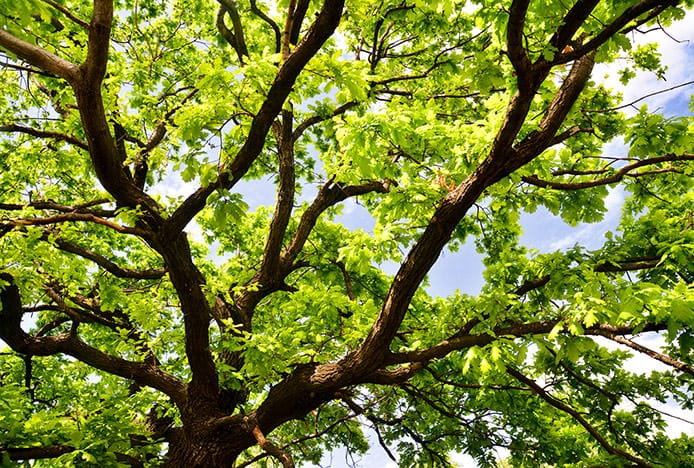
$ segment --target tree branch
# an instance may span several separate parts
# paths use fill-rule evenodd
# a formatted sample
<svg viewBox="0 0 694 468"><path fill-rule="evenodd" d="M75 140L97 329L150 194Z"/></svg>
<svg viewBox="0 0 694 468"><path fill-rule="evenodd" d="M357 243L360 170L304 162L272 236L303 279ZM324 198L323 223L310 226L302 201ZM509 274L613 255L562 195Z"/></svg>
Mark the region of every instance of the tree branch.
<svg viewBox="0 0 694 468"><path fill-rule="evenodd" d="M315 439L324 435L337 426L355 417L351 414L335 420L320 431L316 431L310 434L294 439L281 447L282 450L286 450L290 447L301 443L302 442ZM267 452L264 452L248 460L239 464L234 468L244 468L248 466L252 466L259 461L271 455Z"/></svg>
<svg viewBox="0 0 694 468"><path fill-rule="evenodd" d="M387 445L381 434L379 426L384 423L388 425L394 425L390 423L391 422L375 416L366 411L367 410L358 404L347 394L341 394L340 397L345 403L354 413L356 415L364 416L370 421L375 432L376 432L379 443L390 459L397 463L397 460Z"/></svg>
<svg viewBox="0 0 694 468"><path fill-rule="evenodd" d="M224 38L232 47L236 52L240 63L243 65L245 57L249 55L245 40L244 33L239 14L234 0L218 0L220 7L217 17L216 24L218 29ZM224 22L224 17L225 13L229 15L232 21L233 32L228 29Z"/></svg>
<svg viewBox="0 0 694 468"><path fill-rule="evenodd" d="M289 110L282 110L282 121L275 133L278 147L279 171L279 185L275 210L270 224L258 280L262 283L267 281L276 282L280 279L280 254L287 227L293 210L296 179L295 173L294 150L294 141L292 137L293 119L293 113Z"/></svg>
<svg viewBox="0 0 694 468"><path fill-rule="evenodd" d="M602 436L598 430L594 427L577 411L568 405L553 397L534 381L526 377L514 368L507 366L506 371L520 382L526 385L536 394L550 405L568 414L584 427L589 434L609 453L621 457L630 461L641 467L653 467L649 463L623 450L613 446Z"/></svg>
<svg viewBox="0 0 694 468"><path fill-rule="evenodd" d="M58 237L54 241L58 248L64 251L72 253L84 258L92 261L115 276L121 278L146 279L158 279L164 276L167 272L164 268L141 270L137 270L120 267L103 256L91 250L82 247Z"/></svg>
<svg viewBox="0 0 694 468"><path fill-rule="evenodd" d="M288 290L288 286L283 282L287 275L304 264L296 260L315 225L319 217L326 209L347 198L372 192L385 192L389 190L390 182L371 182L356 186L347 186L343 187L339 184L334 184L331 178L320 190L314 201L303 214L293 237L279 258L275 277L269 277L265 271L272 267L270 260L264 260L261 268L247 284L254 284L261 287L249 289L234 299L236 309L241 312L240 316L243 320L243 324L248 328L256 305L265 297L278 290ZM281 239L278 234L274 242L276 247L281 247Z"/></svg>
<svg viewBox="0 0 694 468"><path fill-rule="evenodd" d="M557 54L553 60L546 65L552 66L569 62L596 50L613 36L618 33L628 24L633 20L645 13L656 9L661 11L670 6L675 6L678 2L677 0L643 0L629 7L611 23L606 26L592 39L581 45L577 44L573 49L573 51Z"/></svg>
<svg viewBox="0 0 694 468"><path fill-rule="evenodd" d="M412 351L401 353L394 353L387 357L385 361L386 365L402 364L407 363L425 362L445 356L453 351L468 348L475 346L484 346L498 339L498 335L517 336L515 337L531 334L549 333L560 320L558 319L545 321L515 324L507 327L495 327L493 334L484 333L477 335L469 335L455 336L442 341L437 344L425 349Z"/></svg>
<svg viewBox="0 0 694 468"><path fill-rule="evenodd" d="M12 276L7 273L0 273L0 280L10 284L0 290L0 302L2 306L0 313L0 336L15 352L37 356L45 356L57 354L67 354L90 366L124 378L133 380L142 385L156 389L166 394L178 403L183 403L186 393L186 386L180 380L152 365L145 363L129 361L109 355L83 342L76 337L76 327L70 333L51 336L35 337L24 332L21 327L21 321L23 313L19 289L16 285Z"/></svg>
<svg viewBox="0 0 694 468"><path fill-rule="evenodd" d="M590 334L606 337L613 341L624 345L663 363L680 371L694 376L694 367L663 354L650 349L622 336L616 334L605 330L598 330Z"/></svg>
<svg viewBox="0 0 694 468"><path fill-rule="evenodd" d="M672 91L676 89L688 86L694 84L694 79L668 88L657 91L641 96L641 97L630 102L619 106L606 109L583 109L582 112L587 113L604 113L616 111L628 107L630 107L639 102L651 97L668 92Z"/></svg>
<svg viewBox="0 0 694 468"><path fill-rule="evenodd" d="M523 44L523 31L525 23L527 11L529 6L529 0L513 0L509 12L509 18L507 26L507 53L516 73L520 90L524 86L524 82L529 82L528 78L531 71L532 64Z"/></svg>
<svg viewBox="0 0 694 468"><path fill-rule="evenodd" d="M88 145L84 142L70 135L57 132L43 130L16 124L9 124L5 125L0 125L0 132L17 133L24 133L39 138L49 138L66 142L85 150L88 150Z"/></svg>
<svg viewBox="0 0 694 468"><path fill-rule="evenodd" d="M52 446L29 447L25 448L17 447L18 448L0 447L0 457L2 457L5 452L8 455L10 460L15 461L31 460L56 458L64 454L72 452L76 450L74 447L66 445L54 445Z"/></svg>
<svg viewBox="0 0 694 468"><path fill-rule="evenodd" d="M118 232L134 235L146 239L151 239L151 233L142 229L126 227L89 213L69 212L71 213L64 213L42 218L26 218L15 220L10 220L0 224L0 233L4 230L10 230L16 227L29 226L43 226L68 222L80 221L93 223L102 225Z"/></svg>
<svg viewBox="0 0 694 468"><path fill-rule="evenodd" d="M42 2L47 4L54 8L64 15L76 24L80 26L85 29L89 29L89 24L76 16L67 8L53 0L41 0Z"/></svg>
<svg viewBox="0 0 694 468"><path fill-rule="evenodd" d="M296 0L289 0L289 4L287 10L287 15L285 23L285 27L282 36L282 47L281 51L283 59L285 59L289 56L290 44L290 39L291 33L293 29L293 24L296 4Z"/></svg>
<svg viewBox="0 0 694 468"><path fill-rule="evenodd" d="M551 181L541 179L534 175L526 176L522 176L522 180L529 184L544 188L549 188L559 190L579 190L598 186L611 184L619 182L625 177L638 177L644 175L643 173L630 173L635 169L642 167L665 162L684 161L689 161L694 160L694 154L684 154L678 155L670 153L666 155L637 161L626 165L618 169L610 176L598 179L580 182L571 183Z"/></svg>
<svg viewBox="0 0 694 468"><path fill-rule="evenodd" d="M219 395L219 382L215 364L210 347L209 329L212 310L204 290L205 280L202 274L193 261L190 246L184 231L172 239L163 238L162 233L158 236L155 242L156 249L163 257L171 281L178 295L185 331L185 350L191 373L190 391L195 393L200 399L208 399L215 402Z"/></svg>
<svg viewBox="0 0 694 468"><path fill-rule="evenodd" d="M541 131L530 135L516 150L512 147L513 141L520 130L542 79L549 73L549 69L533 72L532 84L521 89L511 98L503 125L495 137L489 156L462 183L443 198L423 233L405 259L395 277L381 311L369 333L357 350L344 358L344 365L355 366L359 363L368 367L362 371L370 373L369 367L375 365L386 356L390 343L406 314L413 295L449 240L456 226L485 189L539 155L545 149L542 145L550 141L588 80L594 63L592 55L577 60L567 78L553 99L541 124ZM530 145L530 139L538 145Z"/></svg>
<svg viewBox="0 0 694 468"><path fill-rule="evenodd" d="M273 30L275 37L275 53L280 53L281 47L281 32L279 26L268 16L257 7L256 0L250 0L250 8L252 13L253 13L267 23Z"/></svg>
<svg viewBox="0 0 694 468"><path fill-rule="evenodd" d="M518 337L526 335L549 333L562 319L554 319L542 321L525 323L515 323L504 327L498 326L493 329L493 333L485 333L472 335L468 334L463 335L457 334L428 348L400 353L392 353L385 360L385 365L425 362L442 357L454 351L469 348L473 346L484 346L498 339L499 336L511 336ZM606 324L599 324L585 329L585 335L600 335L604 333L611 333L615 335L633 334L635 327L630 326L616 327ZM659 331L665 328L665 325L653 324L648 324L640 331Z"/></svg>
<svg viewBox="0 0 694 468"><path fill-rule="evenodd" d="M61 58L39 47L33 45L15 37L1 28L0 30L0 47L4 48L26 62L47 72L64 79L73 85L79 81L79 69L76 65Z"/></svg>
<svg viewBox="0 0 694 468"><path fill-rule="evenodd" d="M428 361L426 360L410 363L406 363L406 365L398 367L394 369L388 369L382 368L365 377L360 383L371 383L381 385L400 385L404 383L421 370L425 368Z"/></svg>
<svg viewBox="0 0 694 468"><path fill-rule="evenodd" d="M591 52L575 61L569 73L546 110L544 116L539 125L540 130L533 132L517 145L516 149L520 159L528 161L555 142L555 135L565 120L567 116L589 79L594 65L595 54ZM567 139L571 134L561 138Z"/></svg>
<svg viewBox="0 0 694 468"><path fill-rule="evenodd" d="M600 0L578 0L567 13L564 18L561 25L553 35L549 42L558 52L562 51L567 44L569 44L576 33L584 23L598 4Z"/></svg>
<svg viewBox="0 0 694 468"><path fill-rule="evenodd" d="M33 200L23 204L16 204L0 203L0 210L16 211L20 211L30 207L40 210L51 210L66 213L75 213L88 214L104 218L115 216L115 210L92 209L89 207L109 203L111 200L103 198L95 200L74 206L70 206L64 205L51 201L40 200L34 201Z"/></svg>
<svg viewBox="0 0 694 468"><path fill-rule="evenodd" d="M290 454L284 450L278 447L266 439L260 428L257 425L253 428L252 433L259 446L269 454L279 460L284 468L293 468L295 466Z"/></svg>
<svg viewBox="0 0 694 468"><path fill-rule="evenodd" d="M266 98L252 122L246 140L234 159L224 169L218 180L205 187L200 188L186 199L175 211L168 220L165 230L172 236L181 231L188 223L205 205L208 196L219 188L229 189L244 176L263 148L266 136L275 118L279 113L297 77L311 58L319 51L323 44L333 33L339 23L344 5L344 0L325 0L318 16L301 42L281 65L274 80L267 93Z"/></svg>
<svg viewBox="0 0 694 468"><path fill-rule="evenodd" d="M294 10L294 18L293 18L291 31L289 36L289 40L291 44L296 45L298 42L302 24L310 3L310 0L298 0L296 6Z"/></svg>
<svg viewBox="0 0 694 468"><path fill-rule="evenodd" d="M316 115L308 118L299 124L294 131L292 139L296 142L306 130L312 126L319 123L333 118L344 113L348 110L358 105L359 103L355 101L351 101L334 109L329 115L321 116Z"/></svg>
<svg viewBox="0 0 694 468"><path fill-rule="evenodd" d="M94 7L89 29L87 55L85 62L80 67L80 79L73 83L83 127L88 144L92 163L98 178L102 185L121 205L134 208L140 205L145 213L144 220L154 228L162 223L158 203L137 187L121 161L116 145L111 135L105 112L101 91L102 82L107 69L111 27L113 18L113 0L94 0Z"/></svg>
<svg viewBox="0 0 694 468"><path fill-rule="evenodd" d="M297 258L321 214L330 207L350 197L362 195L373 192L386 193L389 191L391 182L387 180L383 182L368 182L364 184L352 186L344 186L330 179L321 188L312 204L306 209L301 218L295 234L282 255L281 262L284 268L288 268Z"/></svg>

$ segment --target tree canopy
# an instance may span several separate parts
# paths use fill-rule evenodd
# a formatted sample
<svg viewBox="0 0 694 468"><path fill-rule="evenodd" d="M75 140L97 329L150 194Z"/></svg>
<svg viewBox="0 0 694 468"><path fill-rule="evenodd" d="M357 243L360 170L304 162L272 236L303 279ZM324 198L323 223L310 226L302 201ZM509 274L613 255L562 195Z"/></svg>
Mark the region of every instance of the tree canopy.
<svg viewBox="0 0 694 468"><path fill-rule="evenodd" d="M619 95L592 75L599 64L623 64L619 77L626 86L638 69L669 76L647 34L683 17L692 0L461 1L227 0L0 0L0 339L0 453L4 463L30 463L34 466L285 466L320 461L322 454L341 447L356 455L368 449L364 428L370 427L385 454L403 466L449 466L451 453L467 453L482 466L495 466L497 449L503 449L510 466L694 466L694 437L668 433L663 403L691 410L694 368L694 183L694 121L690 115L666 115L644 106L626 115ZM572 225L602 220L607 196L616 191L624 196L619 224L596 249L580 246L540 253L522 244L520 214L540 211ZM483 258L485 283L479 294L456 293L442 298L425 287L428 274L442 252L457 250L472 243ZM374 226L348 227L342 210L349 199L368 212ZM633 353L664 365L647 375L624 366ZM253 191L274 197L271 205L249 206ZM656 334L663 345L646 347L638 338ZM464 256L460 269L476 268Z"/></svg>

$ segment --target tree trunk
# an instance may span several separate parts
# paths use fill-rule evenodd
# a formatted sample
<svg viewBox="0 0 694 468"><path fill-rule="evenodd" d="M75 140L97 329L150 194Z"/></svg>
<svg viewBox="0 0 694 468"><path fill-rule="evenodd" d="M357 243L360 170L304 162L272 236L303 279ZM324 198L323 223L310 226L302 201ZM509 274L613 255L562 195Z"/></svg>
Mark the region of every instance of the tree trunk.
<svg viewBox="0 0 694 468"><path fill-rule="evenodd" d="M219 468L231 468L240 454L247 447L242 447L239 440L231 440L233 431L218 434L212 437L208 437L203 440L192 440L179 429L170 437L169 448L164 467L169 468L200 467Z"/></svg>

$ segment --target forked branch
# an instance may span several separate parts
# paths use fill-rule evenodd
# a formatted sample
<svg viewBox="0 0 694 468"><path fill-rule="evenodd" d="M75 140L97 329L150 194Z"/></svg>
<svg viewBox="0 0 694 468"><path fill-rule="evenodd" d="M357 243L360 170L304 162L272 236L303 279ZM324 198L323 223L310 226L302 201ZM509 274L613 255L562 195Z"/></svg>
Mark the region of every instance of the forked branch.
<svg viewBox="0 0 694 468"><path fill-rule="evenodd" d="M616 18L609 24L604 27L596 36L581 45L577 44L572 51L558 54L555 57L548 65L555 65L567 63L598 49L602 45L615 35L621 32L628 24L642 15L654 11L662 12L664 9L677 4L678 0L643 0L632 5L626 9Z"/></svg>
<svg viewBox="0 0 694 468"><path fill-rule="evenodd" d="M245 40L245 36L238 11L234 0L218 0L220 7L217 15L216 24L220 33L236 52L240 63L243 65L245 57L249 55ZM228 14L232 22L233 31L229 30L224 21L225 14Z"/></svg>

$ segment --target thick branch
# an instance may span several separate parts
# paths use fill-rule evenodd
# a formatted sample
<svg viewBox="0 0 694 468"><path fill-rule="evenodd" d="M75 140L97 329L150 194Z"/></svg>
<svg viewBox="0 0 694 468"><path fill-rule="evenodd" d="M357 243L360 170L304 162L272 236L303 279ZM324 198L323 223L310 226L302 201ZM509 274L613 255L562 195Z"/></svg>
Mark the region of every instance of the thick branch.
<svg viewBox="0 0 694 468"><path fill-rule="evenodd" d="M74 85L79 80L79 70L76 65L61 58L39 47L33 45L15 37L1 28L0 30L0 46L19 57L19 58L36 67L46 71L65 80Z"/></svg>
<svg viewBox="0 0 694 468"><path fill-rule="evenodd" d="M217 18L217 26L220 32L227 42L233 47L237 54L241 64L245 63L243 58L248 56L248 50L246 45L244 33L239 14L234 1L232 0L218 0L221 6ZM224 22L224 16L226 12L229 15L232 21L233 32L228 30Z"/></svg>
<svg viewBox="0 0 694 468"><path fill-rule="evenodd" d="M190 384L191 392L196 392L199 398L207 398L213 401L218 398L219 384L216 367L210 348L209 326L212 315L211 307L203 289L205 282L204 278L192 259L192 255L186 235L183 231L175 239L157 238L154 244L157 251L163 256L169 276L179 298L185 331L185 350L192 376Z"/></svg>
<svg viewBox="0 0 694 468"><path fill-rule="evenodd" d="M310 0L298 0L296 6L294 10L294 19L293 17L291 32L289 38L291 44L296 45L298 42L302 24L310 3Z"/></svg>
<svg viewBox="0 0 694 468"><path fill-rule="evenodd" d="M111 134L104 107L101 91L102 82L107 69L111 27L113 18L113 7L112 0L95 0L92 17L89 29L87 58L80 68L80 79L73 83L83 128L86 136L93 166L101 184L121 205L134 208L140 205L146 215L146 220L155 227L161 222L158 204L135 185L130 175L124 167Z"/></svg>
<svg viewBox="0 0 694 468"><path fill-rule="evenodd" d="M275 135L278 145L279 173L279 185L275 210L270 225L259 274L261 283L268 281L275 282L279 279L280 271L280 254L287 227L293 210L294 202L295 184L294 141L292 137L293 121L293 113L288 110L282 110L282 121Z"/></svg>
<svg viewBox="0 0 694 468"><path fill-rule="evenodd" d="M523 30L525 23L529 0L514 0L510 7L508 24L507 25L507 53L518 77L519 88L520 90L525 81L531 81L527 79L530 72L531 64L530 60L523 44Z"/></svg>
<svg viewBox="0 0 694 468"><path fill-rule="evenodd" d="M541 130L533 132L520 143L516 147L520 159L528 160L533 158L550 145L554 143L555 134L559 129L588 81L594 65L594 53L590 53L575 61L568 75L562 84L549 105L539 126Z"/></svg>

